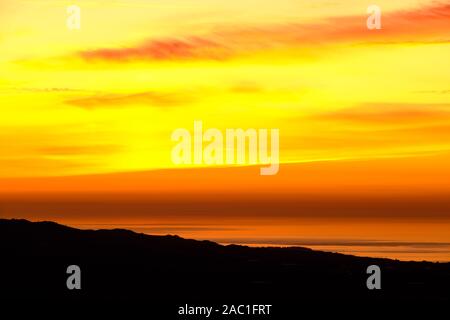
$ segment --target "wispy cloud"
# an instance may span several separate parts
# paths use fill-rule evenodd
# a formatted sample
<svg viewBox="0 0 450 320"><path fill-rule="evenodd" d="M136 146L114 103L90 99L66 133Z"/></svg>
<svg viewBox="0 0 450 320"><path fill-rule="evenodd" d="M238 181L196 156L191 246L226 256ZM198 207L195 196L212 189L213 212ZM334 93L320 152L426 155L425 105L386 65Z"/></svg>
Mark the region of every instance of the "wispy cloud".
<svg viewBox="0 0 450 320"><path fill-rule="evenodd" d="M232 238L234 239L220 239L215 241L236 243L255 244L287 245L292 246L340 246L351 247L355 246L360 247L395 247L418 248L450 248L450 242L420 242L398 241L374 240L343 239L304 239L300 238L296 239L289 238L285 239L281 238L277 239L272 238L244 239Z"/></svg>
<svg viewBox="0 0 450 320"><path fill-rule="evenodd" d="M362 15L354 16L345 16L328 18L318 23L293 23L282 25L261 25L257 27L238 26L199 36L183 36L171 38L155 39L150 39L142 43L121 48L103 48L83 51L76 54L87 62L104 61L114 62L149 61L227 60L246 54L272 50L300 47L313 47L339 43L346 44L350 43L377 44L396 44L400 43L421 44L437 44L448 43L448 31L450 27L450 4L437 4L433 6L424 7L419 10L399 11L383 15L383 26L382 30L375 32L368 31L365 22L366 17Z"/></svg>
<svg viewBox="0 0 450 320"><path fill-rule="evenodd" d="M193 60L200 59L223 60L229 56L227 48L214 41L197 37L193 37L188 39L173 39L151 40L135 47L111 49L101 49L81 52L80 56L87 61L98 60L120 61L125 62L135 60Z"/></svg>
<svg viewBox="0 0 450 320"><path fill-rule="evenodd" d="M53 156L69 156L101 154L110 154L118 152L123 148L118 145L105 145L97 144L95 145L85 145L63 146L52 146L39 148L36 150L38 154Z"/></svg>
<svg viewBox="0 0 450 320"><path fill-rule="evenodd" d="M176 93L141 92L143 93L125 94L114 94L98 95L68 100L65 103L75 106L87 109L102 108L114 108L129 105L143 105L151 107L170 107L183 105L192 101L192 97Z"/></svg>
<svg viewBox="0 0 450 320"><path fill-rule="evenodd" d="M313 116L314 118L322 120L368 123L406 123L422 123L437 120L441 121L446 120L450 120L450 104L409 104L393 103L381 104L369 103L354 107L321 114Z"/></svg>

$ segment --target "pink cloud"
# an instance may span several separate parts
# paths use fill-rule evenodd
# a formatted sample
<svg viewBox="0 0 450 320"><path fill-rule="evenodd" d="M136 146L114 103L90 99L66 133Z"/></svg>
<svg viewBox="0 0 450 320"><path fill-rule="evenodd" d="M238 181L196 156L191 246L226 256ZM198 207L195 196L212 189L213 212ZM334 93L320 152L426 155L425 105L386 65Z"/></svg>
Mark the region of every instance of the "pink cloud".
<svg viewBox="0 0 450 320"><path fill-rule="evenodd" d="M294 47L319 48L324 45L339 43L343 44L366 43L380 44L411 43L445 43L449 41L450 19L450 4L442 4L408 11L399 11L387 14L382 16L382 30L369 31L366 26L367 15L347 16L327 19L320 23L310 24L292 24L255 27L243 27L224 30L199 37L188 37L184 38L149 40L133 47L119 48L107 48L80 52L78 56L87 61L112 61L117 62L140 61L159 61L212 60L221 61L250 53Z"/></svg>

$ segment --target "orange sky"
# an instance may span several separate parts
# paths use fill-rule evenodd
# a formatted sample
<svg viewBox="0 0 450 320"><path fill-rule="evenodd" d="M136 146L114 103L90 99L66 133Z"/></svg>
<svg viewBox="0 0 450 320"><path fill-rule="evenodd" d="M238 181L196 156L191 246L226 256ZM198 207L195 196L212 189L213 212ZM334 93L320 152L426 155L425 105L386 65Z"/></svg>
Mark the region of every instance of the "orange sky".
<svg viewBox="0 0 450 320"><path fill-rule="evenodd" d="M283 165L277 176L260 176L256 167L208 169L182 169L70 177L32 178L2 180L0 215L9 218L19 217L34 220L50 220L82 228L125 228L153 234L176 234L190 238L215 240L224 243L240 243L252 245L301 245L313 248L354 254L418 260L448 261L450 256L450 215L449 172L445 165L446 155L417 158L405 164L404 159L390 159L373 161L323 162Z"/></svg>
<svg viewBox="0 0 450 320"><path fill-rule="evenodd" d="M0 177L60 176L169 169L174 167L169 155L173 145L170 135L177 128L191 129L195 120L203 121L205 128L279 128L281 137L281 162L289 163L401 157L405 158L447 152L449 148L450 66L449 55L450 5L448 1L378 1L382 14L382 30L368 30L366 26L368 4L363 1L313 1L282 0L272 4L253 0L237 1L177 0L161 1L121 0L114 1L86 0L77 2L81 10L81 30L69 30L66 26L66 5L59 1L2 1L0 28Z"/></svg>
<svg viewBox="0 0 450 320"><path fill-rule="evenodd" d="M335 242L348 244L355 239L447 243L450 239L450 101L450 1L377 0L382 12L382 30L367 30L366 23L368 2L358 0L338 1L314 1L280 0L275 2L220 0L141 0L76 0L81 9L81 30L69 30L66 25L68 3L50 0L0 0L0 217L24 217L34 220L49 219L74 225L180 224L215 225L207 230L162 228L160 232L175 232L186 236L271 244L300 238L306 243L332 238ZM178 128L192 129L194 120L202 120L206 128L279 128L281 169L276 176L260 176L258 167L176 167L171 160L171 133ZM408 258L447 259L450 251L439 246L426 253L423 246L373 252L365 242L361 253ZM239 225L237 232L220 228Z"/></svg>

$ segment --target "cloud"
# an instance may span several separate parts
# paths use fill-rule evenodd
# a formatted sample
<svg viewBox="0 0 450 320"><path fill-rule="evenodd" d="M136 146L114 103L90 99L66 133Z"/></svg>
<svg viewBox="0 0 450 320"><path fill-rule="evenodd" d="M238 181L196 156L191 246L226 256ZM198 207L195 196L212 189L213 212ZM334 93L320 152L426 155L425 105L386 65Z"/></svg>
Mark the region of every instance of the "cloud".
<svg viewBox="0 0 450 320"><path fill-rule="evenodd" d="M103 107L110 108L119 107L127 105L144 105L158 107L169 107L182 105L192 101L192 97L173 93L141 92L143 93L127 94L116 94L98 95L89 97L67 100L66 103L75 106L87 109L101 108Z"/></svg>
<svg viewBox="0 0 450 320"><path fill-rule="evenodd" d="M382 30L371 31L367 29L364 15L335 17L329 18L317 23L295 23L279 25L271 25L255 27L244 26L221 30L201 36L191 36L175 38L157 39L151 39L137 45L123 48L104 48L79 52L77 55L87 62L105 61L121 63L135 61L175 61L210 60L223 61L251 53L290 48L312 48L326 45L355 43L368 44L397 44L402 43L419 44L437 44L448 43L448 31L450 27L450 4L440 4L433 6L424 7L414 10L393 12L382 16Z"/></svg>
<svg viewBox="0 0 450 320"><path fill-rule="evenodd" d="M400 42L396 41L381 41L379 42L373 41L369 43L362 43L365 45L407 45L414 46L431 45L450 44L450 40L433 40L429 41L423 40L421 41L404 41Z"/></svg>
<svg viewBox="0 0 450 320"><path fill-rule="evenodd" d="M313 117L320 120L326 120L348 122L371 123L402 123L406 122L411 123L420 123L438 120L450 120L450 104L402 104L398 103L384 104L371 104L371 103L359 105L359 106L322 114Z"/></svg>
<svg viewBox="0 0 450 320"><path fill-rule="evenodd" d="M249 83L241 83L232 87L230 90L233 93L238 93L247 94L260 93L264 92L264 88L258 85L259 84Z"/></svg>
<svg viewBox="0 0 450 320"><path fill-rule="evenodd" d="M54 156L68 156L79 155L108 154L115 153L121 150L121 146L117 145L85 145L83 146L55 146L40 148L36 151L40 154Z"/></svg>
<svg viewBox="0 0 450 320"><path fill-rule="evenodd" d="M125 62L135 60L195 60L199 59L220 60L225 60L228 56L227 48L213 41L197 37L193 37L186 39L173 39L151 40L135 47L112 49L101 49L81 52L80 55L84 60L90 61L101 60L118 61Z"/></svg>
<svg viewBox="0 0 450 320"><path fill-rule="evenodd" d="M22 87L24 88L18 87L14 87L13 90L24 92L41 93L54 93L73 92L83 92L88 90L75 89L60 87L45 87L41 88L35 87L37 88L29 87Z"/></svg>
<svg viewBox="0 0 450 320"><path fill-rule="evenodd" d="M412 93L427 94L450 94L450 89L448 90L425 90L415 91Z"/></svg>
<svg viewBox="0 0 450 320"><path fill-rule="evenodd" d="M243 239L236 238L231 239L214 239L220 242L227 242L251 244L265 244L278 245L301 246L325 246L366 247L398 247L421 248L450 248L450 242L420 242L398 241L372 240L342 239L294 239L290 238L286 239L266 238L251 239L241 238Z"/></svg>
<svg viewBox="0 0 450 320"><path fill-rule="evenodd" d="M0 160L0 175L3 177L16 177L19 171L21 176L35 175L36 172L43 176L49 176L61 174L76 173L82 172L87 169L97 168L98 164L91 161L81 161L67 158L53 158L40 155L30 155L24 156L14 156L7 158L2 157Z"/></svg>
<svg viewBox="0 0 450 320"><path fill-rule="evenodd" d="M360 41L375 44L414 43L433 44L448 43L448 31L450 27L450 4L437 3L436 5L422 7L412 10L406 10L398 11L386 14L382 14L382 29L377 31L368 31L364 23L366 20L358 16L339 17L328 20L329 30L324 32L327 38L333 39L336 41ZM316 29L317 35L323 31Z"/></svg>

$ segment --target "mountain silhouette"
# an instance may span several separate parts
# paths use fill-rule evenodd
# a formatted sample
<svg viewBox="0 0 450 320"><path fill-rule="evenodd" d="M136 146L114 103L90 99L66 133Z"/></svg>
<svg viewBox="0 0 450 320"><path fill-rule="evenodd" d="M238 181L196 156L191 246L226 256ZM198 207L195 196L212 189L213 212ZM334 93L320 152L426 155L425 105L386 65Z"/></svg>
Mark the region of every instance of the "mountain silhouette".
<svg viewBox="0 0 450 320"><path fill-rule="evenodd" d="M299 301L350 301L373 302L450 301L450 263L408 262L386 259L358 257L334 253L316 251L304 248L257 248L234 245L223 246L213 242L189 240L174 236L152 236L121 229L107 230L81 230L49 222L32 222L25 220L10 220L0 219L0 299L7 300L96 301L121 300L146 301L156 304L215 303L247 303L274 304L277 300L285 303ZM369 265L378 265L381 269L382 290L367 290L366 281L369 276L366 271ZM78 265L81 269L81 290L68 290L66 286L68 265Z"/></svg>

